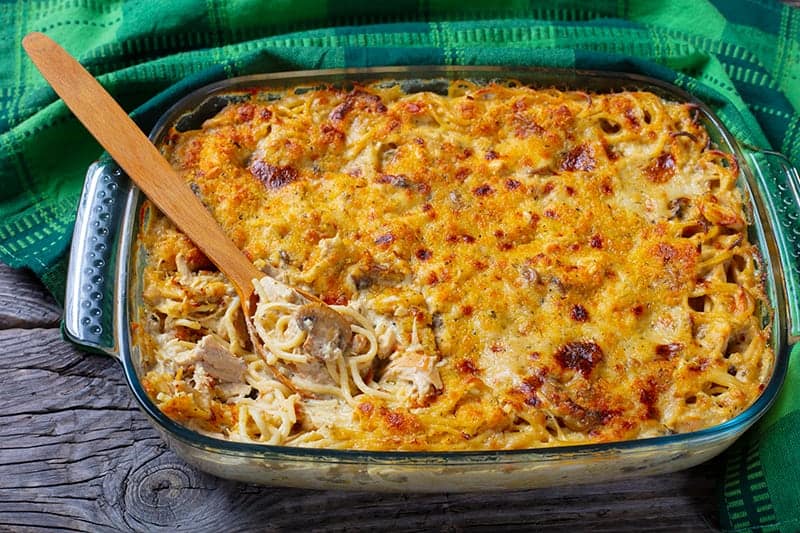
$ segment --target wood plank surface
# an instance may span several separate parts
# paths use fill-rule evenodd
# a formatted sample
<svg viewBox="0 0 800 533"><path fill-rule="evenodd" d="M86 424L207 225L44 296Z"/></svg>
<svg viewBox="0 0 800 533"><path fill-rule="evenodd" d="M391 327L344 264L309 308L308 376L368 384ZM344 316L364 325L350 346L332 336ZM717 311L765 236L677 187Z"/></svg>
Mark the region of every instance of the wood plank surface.
<svg viewBox="0 0 800 533"><path fill-rule="evenodd" d="M58 327L59 308L32 276L0 265L0 531L38 531L53 528L69 531L418 531L527 531L535 529L562 531L710 531L718 529L715 498L717 463L712 462L683 472L611 483L503 493L443 494L387 494L271 488L226 481L200 472L174 455L151 427L129 393L119 363L107 356L83 353L62 339Z"/></svg>

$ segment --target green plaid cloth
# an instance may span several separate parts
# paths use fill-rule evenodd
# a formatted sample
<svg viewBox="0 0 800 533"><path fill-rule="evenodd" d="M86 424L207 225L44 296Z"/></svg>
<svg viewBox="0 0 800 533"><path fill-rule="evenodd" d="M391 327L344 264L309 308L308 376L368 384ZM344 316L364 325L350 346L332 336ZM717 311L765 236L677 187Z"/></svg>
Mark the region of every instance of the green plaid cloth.
<svg viewBox="0 0 800 533"><path fill-rule="evenodd" d="M89 68L147 131L173 98L208 82L226 77L266 71L405 64L461 64L532 65L621 70L655 76L685 88L713 106L732 132L742 141L784 152L800 167L800 10L768 0L664 0L546 1L481 2L470 0L394 0L379 8L355 0L318 1L196 0L152 1L49 0L0 2L0 260L12 266L32 268L57 298L63 297L66 255L85 169L102 151L57 99L19 47L24 34L40 30L57 40ZM768 416L726 455L726 472L720 472L720 517L723 530L800 531L800 398L791 394L800 384L800 352L795 351L784 392Z"/></svg>

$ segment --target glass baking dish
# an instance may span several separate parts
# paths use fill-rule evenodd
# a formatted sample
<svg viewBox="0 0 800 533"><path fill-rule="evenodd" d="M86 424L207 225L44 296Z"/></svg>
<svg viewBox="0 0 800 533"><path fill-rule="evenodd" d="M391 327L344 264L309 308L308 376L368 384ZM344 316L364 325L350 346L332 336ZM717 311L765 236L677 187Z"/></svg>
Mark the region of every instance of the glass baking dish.
<svg viewBox="0 0 800 533"><path fill-rule="evenodd" d="M343 84L376 79L398 81L406 92L441 91L451 79L489 80L512 79L534 86L593 91L646 90L673 101L694 102L717 148L735 156L741 169L739 183L751 214L750 238L762 253L765 288L771 307L764 316L773 322L771 342L777 356L770 381L756 402L736 417L720 425L700 431L632 441L509 451L456 452L378 452L325 450L229 442L201 435L172 421L157 408L144 391L137 375L139 351L131 342L131 320L141 302L141 287L137 281L142 265L136 263L134 249L142 195L112 160L101 160L90 166L79 207L72 245L65 310L65 331L69 338L85 347L108 353L120 361L132 393L157 430L179 456L203 470L222 477L263 484L322 489L340 488L391 491L461 491L518 489L602 481L676 471L707 461L727 448L765 413L777 396L786 372L790 350L800 334L799 328L800 178L784 156L740 144L706 105L680 89L660 81L630 74L498 67L389 67L266 74L232 79L209 85L182 98L161 119L149 137L156 144L174 123L181 128L195 127L224 107L228 90L259 87L315 86L324 83Z"/></svg>

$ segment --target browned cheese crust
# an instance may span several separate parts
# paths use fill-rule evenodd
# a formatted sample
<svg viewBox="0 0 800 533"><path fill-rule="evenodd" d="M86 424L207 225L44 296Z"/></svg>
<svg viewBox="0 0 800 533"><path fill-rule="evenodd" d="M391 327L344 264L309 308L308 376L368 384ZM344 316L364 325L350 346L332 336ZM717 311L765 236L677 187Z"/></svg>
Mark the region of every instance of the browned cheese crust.
<svg viewBox="0 0 800 533"><path fill-rule="evenodd" d="M672 103L644 91L603 94L538 90L511 83L480 85L457 80L446 95L402 92L399 84L370 84L346 90L328 87L267 98L269 91L253 91L245 101L230 104L196 131L171 131L161 149L236 243L260 267L289 284L305 288L332 304L351 305L395 335L389 350L416 342L434 359L441 382L420 393L386 397L352 390L353 400L298 396L283 390L284 432L268 442L305 446L385 450L474 450L524 448L642 438L708 428L736 416L757 398L773 370L758 253L749 240L735 158L713 148L692 104ZM215 374L214 363L206 362L207 382L201 387L195 374L198 355L173 362L210 332L229 342L241 330L241 316L222 317L236 293L197 249L149 206L140 238L147 264L143 275L145 304L137 329L145 370L142 381L158 405L170 416L192 428L224 438L263 443L280 416L256 413L270 373L245 344L232 352L246 368L238 382ZM363 377L368 385L382 390L381 373L389 354Z"/></svg>

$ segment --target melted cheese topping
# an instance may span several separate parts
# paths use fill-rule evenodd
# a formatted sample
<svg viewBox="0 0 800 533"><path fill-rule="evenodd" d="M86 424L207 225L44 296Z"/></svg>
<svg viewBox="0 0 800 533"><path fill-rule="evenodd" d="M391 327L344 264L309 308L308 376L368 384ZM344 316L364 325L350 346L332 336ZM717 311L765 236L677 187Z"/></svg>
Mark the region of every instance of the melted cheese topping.
<svg viewBox="0 0 800 533"><path fill-rule="evenodd" d="M283 361L293 385L252 352L234 290L194 245L148 204L139 238L146 261L143 277L144 306L137 328L147 390L164 413L196 430L227 439L288 445L381 450L462 450L523 448L640 438L708 428L731 418L755 401L771 373L773 358L761 316L766 304L759 277L758 250L749 242L735 158L714 149L691 104L670 103L644 91L598 94L531 89L514 83L481 85L461 81L450 83L449 94L405 93L397 83L372 84L347 91L335 88L246 92L195 131L171 131L161 149L241 249L264 271L367 320L371 357L331 364ZM292 350L302 342L290 319L274 317ZM272 306L291 318L291 307Z"/></svg>

